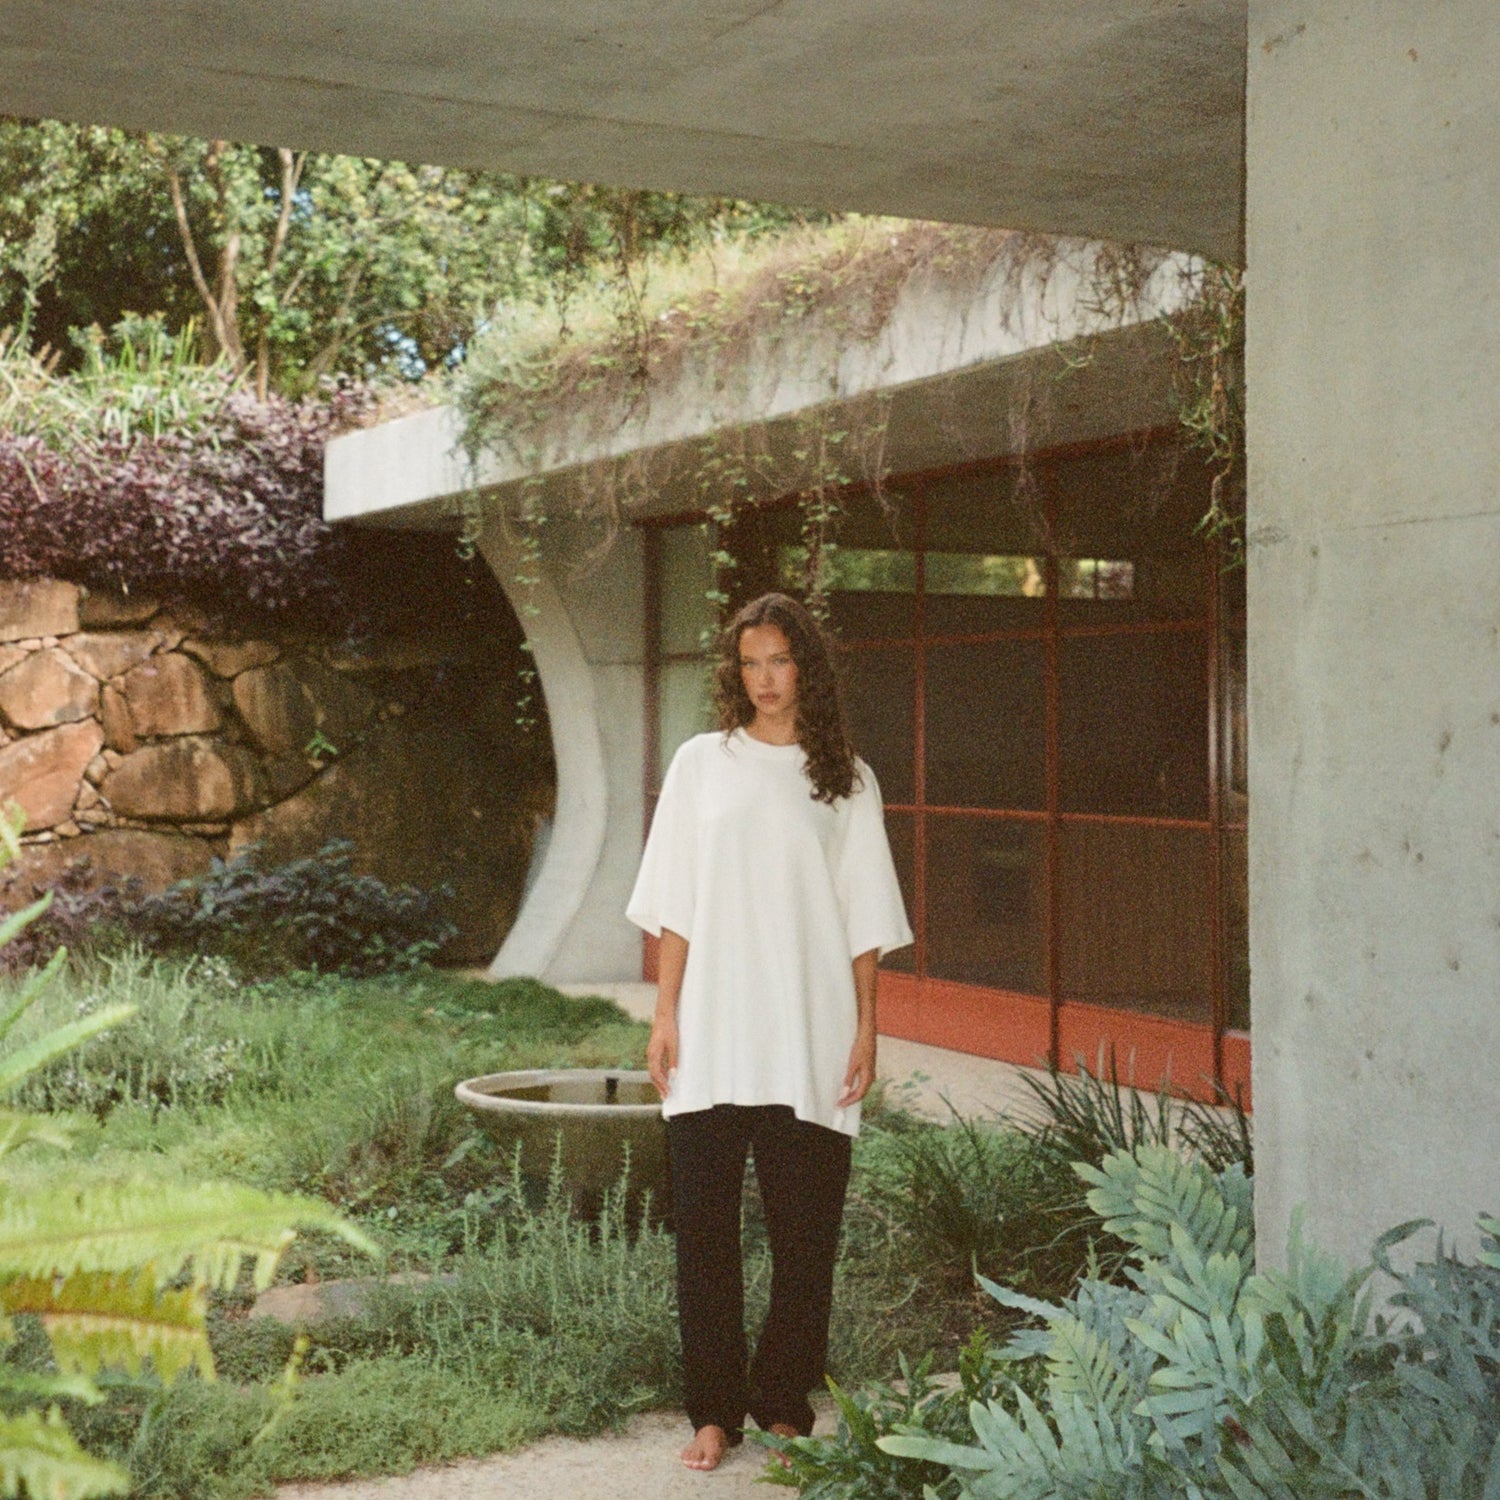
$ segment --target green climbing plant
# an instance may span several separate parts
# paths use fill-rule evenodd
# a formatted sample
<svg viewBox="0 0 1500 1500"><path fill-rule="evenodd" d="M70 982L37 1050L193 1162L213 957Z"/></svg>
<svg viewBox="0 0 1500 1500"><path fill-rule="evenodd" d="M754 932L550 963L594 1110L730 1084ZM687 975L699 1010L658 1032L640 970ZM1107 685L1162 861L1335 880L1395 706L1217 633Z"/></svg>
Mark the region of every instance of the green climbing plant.
<svg viewBox="0 0 1500 1500"><path fill-rule="evenodd" d="M131 1483L125 1469L88 1454L72 1435L58 1403L102 1401L98 1375L116 1367L136 1376L148 1364L165 1383L190 1372L212 1379L214 1367L205 1324L209 1295L233 1288L245 1272L258 1288L268 1285L298 1226L324 1230L367 1252L375 1251L368 1238L323 1203L234 1185L86 1179L61 1166L42 1179L14 1172L14 1158L24 1150L67 1151L74 1132L61 1119L0 1106L0 1343L14 1343L16 1317L35 1318L47 1336L53 1368L37 1374L0 1360L0 1494L71 1500L127 1492ZM131 1006L108 1006L20 1045L6 1046L16 1024L55 980L67 956L61 949L47 964L31 972L10 996L0 1023L0 1094L12 1094L39 1070L132 1015ZM19 857L23 815L12 805L0 806L0 867ZM0 948L13 940L48 909L50 895L0 921Z"/></svg>
<svg viewBox="0 0 1500 1500"><path fill-rule="evenodd" d="M1200 262L1192 272L1191 297L1183 311L1160 321L1175 351L1173 408L1191 446L1201 453L1211 470L1209 504L1199 524L1200 533L1223 546L1230 564L1244 563L1244 275L1240 269L1217 261Z"/></svg>
<svg viewBox="0 0 1500 1500"><path fill-rule="evenodd" d="M703 244L695 261L675 256L622 261L589 295L577 285L548 318L513 319L477 345L457 388L474 491L458 501L461 535L472 547L486 525L503 525L516 541L516 584L523 598L541 551L534 534L545 516L567 512L599 523L607 544L625 513L669 482L687 487L710 524L711 575L704 590L712 618L718 621L733 595L734 556L722 540L742 507L773 496L792 495L801 510L806 573L802 590L816 613L826 616L830 569L846 495L856 483L883 497L889 404L881 395L811 405L782 423L755 408L769 399L760 381L764 359L812 318L842 346L875 339L885 328L902 290L916 276L979 279L1005 256L1018 265L1036 260L1040 242L1004 231L850 218L816 233ZM499 458L518 474L535 475L559 450L591 437L607 449L673 377L694 370L702 377L705 401L734 409L737 418L697 442L686 458L625 457L587 463L550 479L544 508L523 482L521 503L502 517L481 490L486 461Z"/></svg>

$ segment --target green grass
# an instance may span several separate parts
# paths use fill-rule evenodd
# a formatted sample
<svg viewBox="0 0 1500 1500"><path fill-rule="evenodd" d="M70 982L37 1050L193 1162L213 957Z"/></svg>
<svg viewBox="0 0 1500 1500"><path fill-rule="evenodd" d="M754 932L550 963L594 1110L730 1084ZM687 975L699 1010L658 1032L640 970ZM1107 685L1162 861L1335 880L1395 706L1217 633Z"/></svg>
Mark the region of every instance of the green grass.
<svg viewBox="0 0 1500 1500"><path fill-rule="evenodd" d="M120 1379L105 1405L68 1414L89 1445L127 1461L139 1496L220 1499L267 1492L278 1481L399 1472L417 1464L506 1449L553 1431L583 1435L616 1426L636 1410L676 1405L680 1397L671 1236L658 1224L626 1221L622 1198L592 1225L570 1218L565 1194L514 1181L509 1163L451 1094L458 1078L509 1069L554 1066L641 1066L648 1032L605 999L573 999L528 979L495 985L427 970L370 980L300 974L246 984L224 960L166 961L127 951L80 962L4 1044L11 1049L59 1022L122 1000L139 1007L135 1018L52 1068L28 1088L28 1106L66 1112L80 1126L74 1166L85 1175L231 1179L322 1196L370 1229L386 1253L378 1266L318 1235L298 1238L281 1267L286 1282L422 1270L431 1281L380 1287L357 1313L310 1329L297 1397L288 1405L279 1394L296 1335L271 1320L249 1318L250 1289L217 1304L210 1329L220 1380L185 1380L169 1389ZM880 1137L928 1131L897 1111L872 1109L874 1147L862 1149L840 1276L829 1366L846 1385L889 1374L901 1349L915 1356L937 1343L951 1357L971 1299L912 1250L913 1215L861 1208ZM762 1312L769 1282L763 1230L753 1192L746 1211L749 1316ZM24 1363L46 1357L40 1341L23 1336L6 1357ZM56 1157L18 1157L16 1173L49 1174Z"/></svg>

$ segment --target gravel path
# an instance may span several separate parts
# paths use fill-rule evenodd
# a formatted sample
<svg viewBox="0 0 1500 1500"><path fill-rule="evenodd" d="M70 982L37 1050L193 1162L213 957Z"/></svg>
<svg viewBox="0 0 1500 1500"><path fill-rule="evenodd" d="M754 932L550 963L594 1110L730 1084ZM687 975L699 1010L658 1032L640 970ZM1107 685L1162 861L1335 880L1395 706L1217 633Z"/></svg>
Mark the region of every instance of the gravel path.
<svg viewBox="0 0 1500 1500"><path fill-rule="evenodd" d="M705 1475L684 1469L677 1455L690 1434L685 1419L679 1413L649 1413L633 1419L624 1433L587 1440L548 1438L517 1452L419 1470L404 1476L323 1484L294 1484L277 1488L277 1500L701 1500L764 1500L776 1492L757 1482L765 1469L766 1452L753 1442L731 1451L717 1471Z"/></svg>

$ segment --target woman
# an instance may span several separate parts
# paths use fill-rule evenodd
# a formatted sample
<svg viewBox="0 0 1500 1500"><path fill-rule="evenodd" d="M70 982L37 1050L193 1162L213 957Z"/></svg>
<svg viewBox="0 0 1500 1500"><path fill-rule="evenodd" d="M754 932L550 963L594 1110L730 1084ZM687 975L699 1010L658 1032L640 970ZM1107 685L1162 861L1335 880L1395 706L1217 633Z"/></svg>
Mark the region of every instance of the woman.
<svg viewBox="0 0 1500 1500"><path fill-rule="evenodd" d="M808 610L788 596L770 593L742 608L724 634L715 690L721 732L696 736L678 749L664 783L627 915L660 940L658 1000L647 1057L667 1121L677 1233L679 1302L687 1410L695 1434L681 1455L688 1467L711 1471L740 1437L747 1412L763 1429L789 1436L811 1432L810 1390L822 1383L837 1245L860 1102L874 1081L876 1060L875 970L881 954L912 941L885 834L875 776L849 747L828 645ZM770 1309L753 1358L747 1365L740 1241L741 1188L748 1153L754 1156L773 1259Z"/></svg>

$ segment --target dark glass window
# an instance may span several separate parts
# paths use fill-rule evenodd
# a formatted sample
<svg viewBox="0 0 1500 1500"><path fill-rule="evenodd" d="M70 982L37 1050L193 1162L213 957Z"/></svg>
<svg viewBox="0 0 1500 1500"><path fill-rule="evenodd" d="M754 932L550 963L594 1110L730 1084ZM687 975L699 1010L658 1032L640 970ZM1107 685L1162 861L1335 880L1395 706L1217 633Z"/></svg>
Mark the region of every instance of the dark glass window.
<svg viewBox="0 0 1500 1500"><path fill-rule="evenodd" d="M1044 623L1046 530L1040 496L1011 469L986 474L961 476L936 482L926 490L926 631L931 635L971 634L1013 629L1040 629Z"/></svg>
<svg viewBox="0 0 1500 1500"><path fill-rule="evenodd" d="M1060 783L1063 811L1200 819L1207 817L1207 643L1203 632L1135 633L1065 637L1059 644Z"/></svg>
<svg viewBox="0 0 1500 1500"><path fill-rule="evenodd" d="M926 802L933 806L1042 810L1046 804L1046 744L1045 649L1042 643L1027 639L931 646L926 653Z"/></svg>
<svg viewBox="0 0 1500 1500"><path fill-rule="evenodd" d="M914 761L912 751L914 740L915 664L913 647L860 647L843 652L843 672L847 713L852 741L857 752L871 765L879 782L883 799L888 803L909 804L915 801Z"/></svg>
<svg viewBox="0 0 1500 1500"><path fill-rule="evenodd" d="M1197 530L1209 494L1206 468L1176 445L1146 440L890 486L886 505L857 495L847 499L824 564L831 623L840 639L852 739L880 780L892 850L920 944L892 955L884 966L911 975L1115 1009L1128 1046L1130 1014L1209 1025L1218 1011L1231 1030L1248 1026L1244 571L1219 572L1220 557ZM656 667L662 751L701 723L703 700L689 641L702 627L693 611L708 557L706 532L662 544L663 617ZM774 587L805 593L808 558L797 507L746 507L720 536L737 561L720 579L734 605ZM679 597L665 598L670 578L690 581Z"/></svg>
<svg viewBox="0 0 1500 1500"><path fill-rule="evenodd" d="M933 977L1034 994L1046 994L1046 829L1037 822L933 814L927 821L927 968Z"/></svg>
<svg viewBox="0 0 1500 1500"><path fill-rule="evenodd" d="M889 812L886 816L886 830L909 921L916 927L915 836L915 815ZM916 969L916 950L913 944L888 954L882 961L882 966L899 972L914 973Z"/></svg>
<svg viewBox="0 0 1500 1500"><path fill-rule="evenodd" d="M1230 1030L1250 1030L1250 978L1248 912L1249 899L1247 834L1242 828L1224 832L1220 875L1223 912L1225 1023Z"/></svg>
<svg viewBox="0 0 1500 1500"><path fill-rule="evenodd" d="M1072 589L1060 588L1059 613L1063 624L1098 624L1103 616L1121 623L1201 617L1207 614L1210 559L1197 527L1206 505L1206 474L1201 461L1174 448L1154 446L1138 451L1077 456L1046 467L1040 479L1054 508L1057 549L1063 559L1104 560L1105 583L1122 583L1128 564L1129 588L1087 594L1075 572Z"/></svg>
<svg viewBox="0 0 1500 1500"><path fill-rule="evenodd" d="M1060 977L1062 997L1180 1020L1207 1023L1213 1018L1209 956L1211 833L1207 830L1102 824L1068 821L1060 827L1058 849Z"/></svg>

